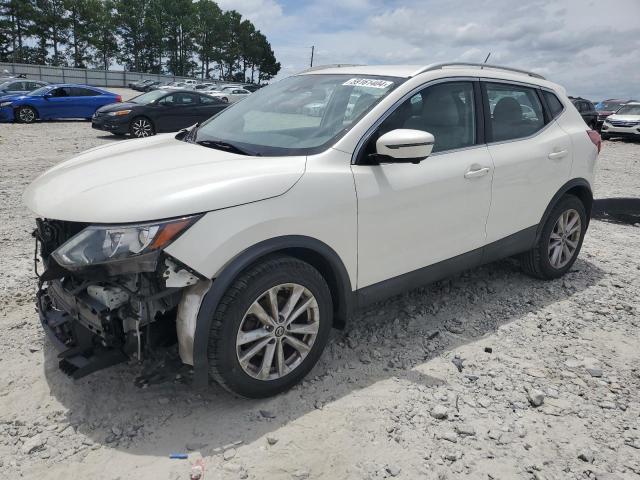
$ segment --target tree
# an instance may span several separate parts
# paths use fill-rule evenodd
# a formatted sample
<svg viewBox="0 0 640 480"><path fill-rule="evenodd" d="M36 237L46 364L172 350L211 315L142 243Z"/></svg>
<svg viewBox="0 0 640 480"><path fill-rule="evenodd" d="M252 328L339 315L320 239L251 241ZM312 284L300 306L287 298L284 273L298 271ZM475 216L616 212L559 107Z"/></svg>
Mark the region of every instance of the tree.
<svg viewBox="0 0 640 480"><path fill-rule="evenodd" d="M259 71L258 82L261 83L274 77L281 70L281 64L277 60L269 42L264 35L260 34L256 39L259 51L257 63L257 67Z"/></svg>
<svg viewBox="0 0 640 480"><path fill-rule="evenodd" d="M0 0L0 61L61 65L71 64L76 67L99 65L107 70L116 60L127 70L155 73L170 72L177 76L198 75L202 78L211 78L218 69L217 78L241 81L262 81L272 78L281 68L266 37L248 20L235 10L222 11L214 0L76 0Z"/></svg>
<svg viewBox="0 0 640 480"><path fill-rule="evenodd" d="M115 32L116 28L114 19L115 5L113 0L106 0L97 3L95 15L95 26L88 39L88 43L95 52L92 63L106 70L109 68L118 50L117 38Z"/></svg>
<svg viewBox="0 0 640 480"><path fill-rule="evenodd" d="M68 29L69 23L65 6L63 0L35 0L33 12L33 17L34 23L30 31L36 39L38 52L37 59L38 63L45 64L50 53L50 47L53 51L52 57L50 63L54 65L62 65L66 63L62 49L68 40Z"/></svg>
<svg viewBox="0 0 640 480"><path fill-rule="evenodd" d="M194 51L194 32L196 13L196 9L192 0L164 0L163 3L166 14L167 22L165 33L165 44L168 56L167 67L168 71L176 75L183 76L189 74L193 70L194 64L192 58Z"/></svg>
<svg viewBox="0 0 640 480"><path fill-rule="evenodd" d="M115 0L115 19L117 27L116 31L120 37L118 58L127 70L137 71L141 71L142 62L141 61L144 48L144 20L149 8L150 0L139 0L135 2L128 0Z"/></svg>
<svg viewBox="0 0 640 480"><path fill-rule="evenodd" d="M8 34L8 39L10 47L10 56L13 62L20 63L25 61L26 52L24 43L29 36L33 25L34 9L32 0L0 0L0 14L5 20L6 30Z"/></svg>
<svg viewBox="0 0 640 480"><path fill-rule="evenodd" d="M201 0L196 3L196 20L194 28L194 40L196 52L201 63L201 78L210 78L211 66L217 57L216 52L216 45L219 45L224 37L223 32L222 12L216 3L210 0Z"/></svg>
<svg viewBox="0 0 640 480"><path fill-rule="evenodd" d="M96 16L102 0L62 0L68 12L68 19L70 34L70 54L73 66L77 68L85 68L91 57L88 47L90 38L94 30L96 21Z"/></svg>

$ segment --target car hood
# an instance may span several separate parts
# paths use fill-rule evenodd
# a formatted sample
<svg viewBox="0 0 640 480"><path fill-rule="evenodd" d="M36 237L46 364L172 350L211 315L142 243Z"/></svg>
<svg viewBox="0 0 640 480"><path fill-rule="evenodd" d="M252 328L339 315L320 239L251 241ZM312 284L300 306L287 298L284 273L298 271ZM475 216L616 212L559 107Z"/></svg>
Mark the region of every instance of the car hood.
<svg viewBox="0 0 640 480"><path fill-rule="evenodd" d="M98 109L96 113L105 113L130 109L141 106L142 105L132 102L122 102L118 103L114 103L106 105Z"/></svg>
<svg viewBox="0 0 640 480"><path fill-rule="evenodd" d="M640 115L621 115L615 114L608 117L607 116L607 121L640 121Z"/></svg>
<svg viewBox="0 0 640 480"><path fill-rule="evenodd" d="M144 139L134 139L92 149L55 166L36 179L24 192L23 199L28 208L42 218L93 223L126 223L162 219L210 211L244 204L282 195L295 184L304 173L307 157L253 157L234 154L176 140L172 133Z"/></svg>
<svg viewBox="0 0 640 480"><path fill-rule="evenodd" d="M12 101L21 99L28 98L27 96L19 94L0 94L0 101L7 101L11 100Z"/></svg>

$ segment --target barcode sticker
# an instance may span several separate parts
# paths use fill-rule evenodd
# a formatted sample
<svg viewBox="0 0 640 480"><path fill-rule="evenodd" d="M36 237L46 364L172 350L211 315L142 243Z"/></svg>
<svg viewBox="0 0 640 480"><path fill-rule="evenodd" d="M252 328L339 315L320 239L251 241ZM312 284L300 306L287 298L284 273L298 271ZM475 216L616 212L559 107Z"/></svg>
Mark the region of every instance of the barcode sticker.
<svg viewBox="0 0 640 480"><path fill-rule="evenodd" d="M388 87L394 83L391 81L377 79L359 78L353 78L341 84L344 86L357 86L375 88L384 89Z"/></svg>

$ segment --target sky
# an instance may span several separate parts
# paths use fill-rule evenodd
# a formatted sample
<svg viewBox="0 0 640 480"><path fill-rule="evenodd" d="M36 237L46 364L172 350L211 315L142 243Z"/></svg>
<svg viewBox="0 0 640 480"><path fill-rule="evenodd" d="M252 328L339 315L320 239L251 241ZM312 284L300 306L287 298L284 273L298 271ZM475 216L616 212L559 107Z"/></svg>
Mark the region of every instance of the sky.
<svg viewBox="0 0 640 480"><path fill-rule="evenodd" d="M569 95L580 96L594 100L609 98L640 98L640 0L454 0L311 0L217 0L223 9L235 9L248 18L267 36L282 67L278 80L309 67L311 45L315 46L314 65L339 63L376 64L426 64L445 61L482 62L491 51L490 63L532 70L565 87Z"/></svg>

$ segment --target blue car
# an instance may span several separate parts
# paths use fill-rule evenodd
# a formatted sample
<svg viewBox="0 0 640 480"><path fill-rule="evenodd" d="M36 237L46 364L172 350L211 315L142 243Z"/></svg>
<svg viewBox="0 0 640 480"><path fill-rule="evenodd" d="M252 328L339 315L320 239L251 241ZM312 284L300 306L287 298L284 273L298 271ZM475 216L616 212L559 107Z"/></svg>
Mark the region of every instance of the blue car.
<svg viewBox="0 0 640 480"><path fill-rule="evenodd" d="M9 95L0 97L0 122L9 122L14 121L22 123L31 123L37 120L81 118L91 119L96 110L103 106L123 101L121 96L95 87L77 84L56 84L46 86L33 91L25 95Z"/></svg>

